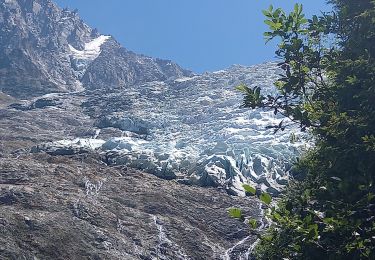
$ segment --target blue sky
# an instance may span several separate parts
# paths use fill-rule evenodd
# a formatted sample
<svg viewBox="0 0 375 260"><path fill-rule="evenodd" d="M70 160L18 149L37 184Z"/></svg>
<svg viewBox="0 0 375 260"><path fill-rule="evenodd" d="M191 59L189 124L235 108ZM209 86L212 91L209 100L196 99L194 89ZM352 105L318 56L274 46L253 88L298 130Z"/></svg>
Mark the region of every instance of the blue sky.
<svg viewBox="0 0 375 260"><path fill-rule="evenodd" d="M275 43L264 44L263 33L267 28L263 22L264 18L261 12L262 9L266 9L270 4L290 11L296 2L287 0L276 1L264 0L105 0L55 0L60 7L77 8L81 17L91 26L98 28L101 33L112 35L128 49L140 53L155 57L170 59L187 68L196 72L211 71L222 69L234 64L251 65L274 59ZM301 0L297 2L303 4L307 16L329 10L329 6L325 5L325 0Z"/></svg>

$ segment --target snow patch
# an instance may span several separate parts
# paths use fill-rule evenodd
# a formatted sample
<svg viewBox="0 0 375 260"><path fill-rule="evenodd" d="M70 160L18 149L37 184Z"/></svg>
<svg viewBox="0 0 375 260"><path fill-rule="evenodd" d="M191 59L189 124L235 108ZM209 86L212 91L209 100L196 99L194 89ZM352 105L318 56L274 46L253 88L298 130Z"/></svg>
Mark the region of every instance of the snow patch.
<svg viewBox="0 0 375 260"><path fill-rule="evenodd" d="M105 142L104 140L96 139L89 139L77 138L73 140L62 140L54 142L53 143L54 146L57 147L75 147L86 148L91 150L95 150L101 147Z"/></svg>
<svg viewBox="0 0 375 260"><path fill-rule="evenodd" d="M193 79L192 77L184 77L176 79L175 78L175 82L179 82L178 83L189 81Z"/></svg>
<svg viewBox="0 0 375 260"><path fill-rule="evenodd" d="M85 46L84 50L78 50L73 47L74 46L69 45L70 50L75 59L90 60L94 60L100 55L101 51L101 46L112 36L108 36L102 35L97 38L85 44Z"/></svg>

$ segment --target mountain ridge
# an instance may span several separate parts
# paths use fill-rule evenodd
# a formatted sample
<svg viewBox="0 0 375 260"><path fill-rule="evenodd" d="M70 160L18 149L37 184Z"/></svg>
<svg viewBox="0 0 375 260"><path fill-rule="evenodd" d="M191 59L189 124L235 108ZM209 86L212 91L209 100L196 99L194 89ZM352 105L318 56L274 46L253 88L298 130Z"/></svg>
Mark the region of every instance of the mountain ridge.
<svg viewBox="0 0 375 260"><path fill-rule="evenodd" d="M75 56L77 52L85 50L85 45L101 36L97 30L91 28L81 20L76 12L60 8L50 0L0 0L0 7L0 88L3 92L18 97L26 98L56 92L80 91L86 88L102 88L125 87L136 83L154 80L163 80L173 77L187 76L193 74L170 61L152 58L129 51L118 43L112 36L107 39L107 43L103 43L103 52L101 44L96 57L85 64L84 72L78 65ZM97 57L103 63L95 62ZM100 84L96 85L100 77ZM92 62L94 66L90 66Z"/></svg>

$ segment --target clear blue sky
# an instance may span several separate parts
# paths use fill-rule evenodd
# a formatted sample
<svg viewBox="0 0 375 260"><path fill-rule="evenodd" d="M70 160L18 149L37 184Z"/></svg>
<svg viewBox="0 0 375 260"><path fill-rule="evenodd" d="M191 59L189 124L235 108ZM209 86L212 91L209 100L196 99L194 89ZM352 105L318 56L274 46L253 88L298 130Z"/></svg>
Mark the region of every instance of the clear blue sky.
<svg viewBox="0 0 375 260"><path fill-rule="evenodd" d="M211 71L222 69L234 64L251 65L274 59L275 43L264 45L263 33L267 28L263 23L264 18L261 11L272 4L290 11L296 1L284 0L277 1L265 0L55 0L60 7L77 8L81 17L91 26L98 28L101 33L112 35L128 49L140 53L155 57L170 59L187 68L196 72ZM329 6L325 5L325 0L301 0L297 2L303 4L307 16L329 10Z"/></svg>

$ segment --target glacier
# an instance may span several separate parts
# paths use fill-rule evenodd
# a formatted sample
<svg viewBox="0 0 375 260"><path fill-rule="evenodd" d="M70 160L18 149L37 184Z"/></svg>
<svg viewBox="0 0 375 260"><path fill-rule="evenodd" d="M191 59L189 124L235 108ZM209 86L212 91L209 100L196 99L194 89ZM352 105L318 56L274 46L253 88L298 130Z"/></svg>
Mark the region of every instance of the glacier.
<svg viewBox="0 0 375 260"><path fill-rule="evenodd" d="M240 84L245 84L251 87L259 86L265 94L272 94L276 91L273 84L280 72L275 63L265 63L249 67L236 65L224 70L163 81L156 81L130 86L125 89L108 92L97 91L89 94L84 104L87 113L98 110L100 115L90 115L97 118L95 123L96 131L90 140L77 139L54 142L44 147L45 151L64 145L76 149L89 149L102 153L108 165L125 165L145 171L165 179L174 179L181 183L222 188L232 195L245 195L242 184L247 184L277 196L290 179L289 171L294 160L308 145L303 134L293 127L274 133L274 129L265 128L276 124L285 119L271 111L244 109L240 107L243 96L234 88ZM120 130L121 134L101 139L100 131L107 128ZM116 102L127 107L120 109ZM293 142L289 141L292 133L295 138Z"/></svg>
<svg viewBox="0 0 375 260"><path fill-rule="evenodd" d="M283 118L275 115L270 111L240 109L242 94L235 90L235 86L243 83L249 86L260 86L265 93L274 94L273 82L277 79L279 70L274 63L266 63L261 65L249 67L233 66L227 70L176 79L168 82L152 82L129 89L126 94L134 103L131 109L125 112L115 113L106 117L115 118L112 126L122 124L122 130L136 132L138 137L114 138L102 146L102 150L112 151L109 159L116 164L127 164L162 177L174 178L183 183L205 186L223 187L232 194L245 195L241 184L246 183L265 191L277 195L287 183L289 178L289 170L294 159L306 146L302 136L295 127L275 134L273 129L266 129L266 126L277 125ZM291 144L290 136L294 132L300 140ZM147 137L141 138L142 133Z"/></svg>

